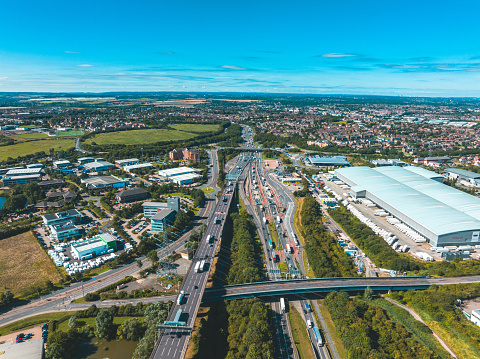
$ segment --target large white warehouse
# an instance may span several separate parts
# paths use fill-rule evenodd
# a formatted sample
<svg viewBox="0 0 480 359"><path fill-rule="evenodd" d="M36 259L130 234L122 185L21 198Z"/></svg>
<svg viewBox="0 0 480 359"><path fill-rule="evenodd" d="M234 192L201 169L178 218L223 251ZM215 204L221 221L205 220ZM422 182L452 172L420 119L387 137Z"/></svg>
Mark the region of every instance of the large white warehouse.
<svg viewBox="0 0 480 359"><path fill-rule="evenodd" d="M336 176L350 186L352 196L356 198L367 198L396 217L408 226L426 238L434 246L442 246L472 244L480 244L480 199L451 187L443 184L443 176L419 167L409 166L407 167L380 167L376 168L362 167L352 167L335 170Z"/></svg>

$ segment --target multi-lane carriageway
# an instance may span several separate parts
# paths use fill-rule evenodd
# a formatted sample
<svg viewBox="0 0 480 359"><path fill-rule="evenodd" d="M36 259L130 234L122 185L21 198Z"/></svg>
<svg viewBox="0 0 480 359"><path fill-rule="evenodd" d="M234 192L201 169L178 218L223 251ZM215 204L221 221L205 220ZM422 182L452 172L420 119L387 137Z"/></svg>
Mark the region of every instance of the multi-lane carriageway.
<svg viewBox="0 0 480 359"><path fill-rule="evenodd" d="M176 302L169 315L169 322L173 320L179 309L181 309L183 314L179 321L187 322L185 327L170 327L161 329L159 338L153 351L151 358L159 359L161 358L170 359L181 358L184 356L190 336L189 328L193 327L208 278L211 264L222 236L225 222L236 188L237 183L232 181L227 183L217 204L213 216L208 225L191 266L185 278L181 289L184 293L184 298L179 306ZM203 271L195 272L195 266L197 262L205 260L206 265ZM212 238L209 244L207 241L208 238ZM217 221L213 220L217 217Z"/></svg>

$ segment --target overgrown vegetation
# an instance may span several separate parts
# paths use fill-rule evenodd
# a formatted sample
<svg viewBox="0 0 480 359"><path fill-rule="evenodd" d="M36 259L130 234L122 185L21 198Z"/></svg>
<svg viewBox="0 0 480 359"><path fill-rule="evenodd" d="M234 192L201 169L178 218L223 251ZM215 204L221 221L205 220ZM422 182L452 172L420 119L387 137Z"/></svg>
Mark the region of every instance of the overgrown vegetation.
<svg viewBox="0 0 480 359"><path fill-rule="evenodd" d="M312 267L316 277L348 277L355 276L356 272L352 260L345 252L337 242L334 237L329 234L322 222L322 214L320 206L313 197L308 196L304 199L301 213L302 235L305 239L305 250L308 255L309 262Z"/></svg>
<svg viewBox="0 0 480 359"><path fill-rule="evenodd" d="M348 359L364 359L377 358L381 359L394 358L442 358L424 343L420 342L403 326L391 318L384 309L370 301L358 298L350 299L346 292L332 292L327 296L325 303L335 324L337 334L340 336L348 354Z"/></svg>
<svg viewBox="0 0 480 359"><path fill-rule="evenodd" d="M392 292L389 296L393 299L414 309L446 342L461 358L467 358L480 357L480 333L477 326L468 320L462 312L462 310L456 306L457 299L468 299L475 298L480 296L480 284L462 284L442 286L432 285L428 290L420 291L409 290L409 291Z"/></svg>

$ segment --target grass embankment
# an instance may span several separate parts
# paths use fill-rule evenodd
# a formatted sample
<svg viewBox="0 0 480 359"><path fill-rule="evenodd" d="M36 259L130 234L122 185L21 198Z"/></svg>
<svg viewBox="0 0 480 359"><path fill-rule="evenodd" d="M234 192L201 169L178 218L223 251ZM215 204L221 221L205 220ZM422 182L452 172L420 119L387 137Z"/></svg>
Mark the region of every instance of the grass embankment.
<svg viewBox="0 0 480 359"><path fill-rule="evenodd" d="M47 134L41 133L35 132L37 133L33 133L17 134L11 137L17 140L26 139L24 140L39 139L45 139L49 137Z"/></svg>
<svg viewBox="0 0 480 359"><path fill-rule="evenodd" d="M202 191L205 193L213 193L215 190L212 188L202 188Z"/></svg>
<svg viewBox="0 0 480 359"><path fill-rule="evenodd" d="M309 253L309 263L317 277L352 277L357 275L353 262L351 258L336 241L335 237L329 234L323 223L323 217L321 208L315 199L308 195L304 200L301 212L301 231L304 238L306 239L304 249Z"/></svg>
<svg viewBox="0 0 480 359"><path fill-rule="evenodd" d="M35 293L37 287L43 287L48 279L53 283L59 282L61 276L48 256L30 231L25 233L1 240L0 241L0 292L7 290L11 291L15 296L20 297Z"/></svg>
<svg viewBox="0 0 480 359"><path fill-rule="evenodd" d="M413 336L416 340L423 343L431 349L441 358L450 359L450 354L442 347L429 328L422 323L416 320L408 311L389 302L383 299L377 299L372 302L387 311L390 317L391 317L404 326Z"/></svg>
<svg viewBox="0 0 480 359"><path fill-rule="evenodd" d="M0 146L0 161L4 161L10 157L13 158L27 155L32 154L43 151L47 154L52 147L55 151L62 150L66 150L74 147L74 139L48 139L43 140L33 141L28 141L12 145L4 146Z"/></svg>
<svg viewBox="0 0 480 359"><path fill-rule="evenodd" d="M83 131L79 130L76 131L74 130L71 131L59 132L57 134L58 137L66 137L77 136L81 136L85 133Z"/></svg>
<svg viewBox="0 0 480 359"><path fill-rule="evenodd" d="M299 353L300 359L315 359L315 355L313 351L311 343L308 334L306 325L300 314L293 305L291 305L288 317L292 331L293 339Z"/></svg>
<svg viewBox="0 0 480 359"><path fill-rule="evenodd" d="M328 310L324 304L324 300L317 300L317 303L320 309L321 313L326 325L331 338L334 344L336 350L340 358L347 358L347 352L341 340L337 334L334 323ZM318 316L315 309L315 314L317 319L317 323L319 323ZM329 345L325 336L324 334L325 344Z"/></svg>
<svg viewBox="0 0 480 359"><path fill-rule="evenodd" d="M269 221L268 226L269 231L273 241L275 244L275 250L279 250L279 251L283 250L283 248L280 241L279 240L278 234L272 219L272 220Z"/></svg>
<svg viewBox="0 0 480 359"><path fill-rule="evenodd" d="M296 198L297 203L297 207L294 216L294 226L299 240L303 248L305 245L305 239L302 234L301 227L301 218L300 214L303 206L304 198ZM304 249L302 255L304 267L306 272L307 278L316 278L312 268L308 264L308 254Z"/></svg>
<svg viewBox="0 0 480 359"><path fill-rule="evenodd" d="M393 292L389 297L402 304L406 304L416 312L445 342L460 358L480 358L480 332L475 324L467 319L460 309L456 308L456 300L460 298L464 300L474 298L480 296L480 284L476 283L474 284L463 284L443 286L439 287L435 286L431 286L428 290L422 291Z"/></svg>
<svg viewBox="0 0 480 359"><path fill-rule="evenodd" d="M387 311L373 301L359 297L350 298L346 292L332 292L325 298L325 303L335 324L336 329L347 351L347 359L389 358L427 358L431 359L444 358L435 351L436 347L430 348L431 342L423 341ZM427 332L428 328L417 321L415 325L419 331Z"/></svg>
<svg viewBox="0 0 480 359"><path fill-rule="evenodd" d="M145 144L169 141L182 140L190 139L196 136L196 134L177 130L159 129L144 129L140 130L135 130L101 133L89 138L85 142L85 144L90 144L95 143L98 145L126 145Z"/></svg>
<svg viewBox="0 0 480 359"><path fill-rule="evenodd" d="M58 312L42 314L30 317L27 320L19 321L0 327L0 334L1 336L9 334L18 331L31 328L43 323L54 320L61 321L62 319L69 318L77 312L75 311L67 311L63 312Z"/></svg>

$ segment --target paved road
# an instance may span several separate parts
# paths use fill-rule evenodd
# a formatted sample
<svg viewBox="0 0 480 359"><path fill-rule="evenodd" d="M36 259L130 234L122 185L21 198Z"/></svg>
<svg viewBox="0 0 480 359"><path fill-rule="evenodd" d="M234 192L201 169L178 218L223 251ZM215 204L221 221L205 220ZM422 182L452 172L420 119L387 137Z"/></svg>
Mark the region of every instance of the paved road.
<svg viewBox="0 0 480 359"><path fill-rule="evenodd" d="M185 322L187 327L193 327L203 295L213 260L222 237L225 221L236 190L237 183L234 181L228 181L220 197L214 212L214 219L210 221L198 249L194 260L185 278L181 289L184 293L184 300L179 304L177 303L172 309L169 319L169 321L173 321L180 309L182 313L180 320ZM181 327L165 328L155 346L151 357L156 359L165 358L171 359L182 358L185 354L190 336L190 332ZM249 161L240 156L236 166L230 171L229 175L233 178L238 178L246 167ZM206 268L203 270L195 271L197 263L204 261Z"/></svg>
<svg viewBox="0 0 480 359"><path fill-rule="evenodd" d="M143 269L137 267L136 261L128 265L111 270L98 275L94 279L90 279L53 292L39 299L33 300L25 304L20 306L0 308L0 326L4 325L36 315L40 313L46 313L56 311L59 305L64 305L74 300L118 281L129 275L134 275ZM194 228L198 228L213 215L215 196L215 192L207 194L209 198L205 207L201 208L197 215L197 220ZM190 232L187 232L175 242L167 247L157 251L160 259L168 256L174 251L178 252L184 245L190 236ZM212 151L211 160L213 170L209 177L209 182L204 186L215 188L218 175L218 163L216 151ZM149 261L144 257L140 257L145 266Z"/></svg>
<svg viewBox="0 0 480 359"><path fill-rule="evenodd" d="M390 289L425 289L434 284L441 285L468 283L476 283L480 282L480 276L471 276L467 277L441 278L434 279L421 277L413 277L373 278L369 277L347 278L325 278L307 279L289 280L270 282L253 283L234 286L227 286L219 288L210 288L206 290L204 300L205 302L209 302L224 299L233 299L253 297L262 297L300 294L325 292L343 290L359 291L363 290L368 286L375 290L382 290L387 291Z"/></svg>

